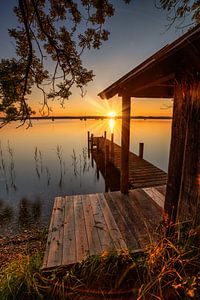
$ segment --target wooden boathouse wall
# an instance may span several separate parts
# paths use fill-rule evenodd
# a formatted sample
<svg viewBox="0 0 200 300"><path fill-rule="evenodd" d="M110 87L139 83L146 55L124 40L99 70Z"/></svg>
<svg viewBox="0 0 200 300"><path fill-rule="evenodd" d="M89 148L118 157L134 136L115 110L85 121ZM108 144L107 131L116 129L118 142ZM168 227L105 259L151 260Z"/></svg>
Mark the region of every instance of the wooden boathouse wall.
<svg viewBox="0 0 200 300"><path fill-rule="evenodd" d="M172 134L170 154L168 174L168 181L166 193L165 209L171 217L173 222L187 220L192 220L194 226L200 225L200 217L199 213L200 205L200 79L193 77L192 82L188 79L183 79L175 84L174 110L173 115Z"/></svg>

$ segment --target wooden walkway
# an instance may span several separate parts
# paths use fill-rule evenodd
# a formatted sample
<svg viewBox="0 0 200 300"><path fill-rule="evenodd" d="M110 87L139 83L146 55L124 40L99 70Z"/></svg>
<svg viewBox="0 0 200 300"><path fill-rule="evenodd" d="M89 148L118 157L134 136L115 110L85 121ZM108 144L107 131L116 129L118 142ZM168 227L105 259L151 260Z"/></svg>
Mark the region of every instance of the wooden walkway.
<svg viewBox="0 0 200 300"><path fill-rule="evenodd" d="M167 173L135 154L129 151L129 187L133 189L143 187L150 187L154 186L165 185L167 180ZM113 143L109 140L102 137L93 137L93 143L95 147L92 151L93 158L94 158L98 167L100 161L98 158L100 152L104 153L104 158L105 162L104 167L106 168L111 163L118 171L120 176L121 160L121 147L115 143ZM101 163L100 170L103 171L102 174L105 178L104 173L106 174L106 169L103 170Z"/></svg>
<svg viewBox="0 0 200 300"><path fill-rule="evenodd" d="M137 251L145 248L151 239L156 238L156 229L161 220L161 209L164 205L165 186L147 188L130 190L129 195L124 195L119 192L101 193L97 194L60 197L55 198L44 259L43 264L43 268L50 268L74 264L81 261L90 255L100 254L104 251L126 249L131 249Z"/></svg>

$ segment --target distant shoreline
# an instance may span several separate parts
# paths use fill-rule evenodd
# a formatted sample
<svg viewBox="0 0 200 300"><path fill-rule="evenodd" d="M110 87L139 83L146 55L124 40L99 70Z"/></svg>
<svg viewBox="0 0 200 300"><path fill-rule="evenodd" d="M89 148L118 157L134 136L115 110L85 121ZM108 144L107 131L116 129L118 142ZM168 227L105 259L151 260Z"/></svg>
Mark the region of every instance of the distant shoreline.
<svg viewBox="0 0 200 300"><path fill-rule="evenodd" d="M110 116L54 116L36 117L35 116L30 118L32 120L53 120L51 121L62 119L75 119L84 120L84 121L93 119L94 120L114 119L116 120L118 119L122 119L122 116L108 117ZM132 116L129 118L134 119L147 120L151 119L160 120L169 120L173 118L169 116ZM0 118L1 121L5 120L3 119L5 118Z"/></svg>
<svg viewBox="0 0 200 300"><path fill-rule="evenodd" d="M122 119L122 116L117 116L113 117L107 116L49 116L47 117L31 117L32 120L37 119L39 120L44 119L55 119L53 120L60 119L78 119L82 120L93 119L97 120L110 119ZM172 117L164 116L131 116L131 119L165 119L172 119Z"/></svg>

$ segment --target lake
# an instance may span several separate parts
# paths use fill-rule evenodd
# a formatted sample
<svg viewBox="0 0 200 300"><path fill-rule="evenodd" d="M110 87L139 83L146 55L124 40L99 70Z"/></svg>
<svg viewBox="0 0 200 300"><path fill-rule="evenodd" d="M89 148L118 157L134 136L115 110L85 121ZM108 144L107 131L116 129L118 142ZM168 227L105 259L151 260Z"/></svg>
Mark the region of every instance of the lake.
<svg viewBox="0 0 200 300"><path fill-rule="evenodd" d="M102 136L106 130L108 139L113 131L114 135L114 139L116 143L120 144L121 138L121 120L105 119L107 120L92 120L82 121L73 119L71 120L54 120L56 121L45 120L33 121L33 127L28 129L24 126L16 129L17 124L12 124L7 126L0 130L0 234L7 233L20 230L25 227L34 225L42 226L48 223L51 212L54 199L57 196L103 192L105 191L105 181L101 174L97 178L96 165L92 165L91 159L88 155L87 142L87 132L89 131L96 136ZM132 152L138 154L139 146L139 142L144 142L144 158L160 168L167 172L171 130L171 120L147 120L131 120L131 131L130 148Z"/></svg>

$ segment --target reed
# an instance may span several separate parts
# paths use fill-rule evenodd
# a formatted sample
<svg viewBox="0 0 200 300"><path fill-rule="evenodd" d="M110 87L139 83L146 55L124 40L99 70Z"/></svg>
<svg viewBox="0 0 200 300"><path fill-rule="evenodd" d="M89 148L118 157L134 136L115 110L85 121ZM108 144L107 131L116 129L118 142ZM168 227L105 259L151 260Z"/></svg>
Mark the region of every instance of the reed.
<svg viewBox="0 0 200 300"><path fill-rule="evenodd" d="M59 187L62 187L63 177L63 160L62 155L63 149L62 151L62 146L58 145L57 145L56 149L56 153L59 161L60 175L59 183Z"/></svg>
<svg viewBox="0 0 200 300"><path fill-rule="evenodd" d="M39 160L39 151L36 145L34 153L35 166L37 177L40 179L41 176L40 175Z"/></svg>
<svg viewBox="0 0 200 300"><path fill-rule="evenodd" d="M10 159L10 163L9 172L11 180L11 186L15 189L13 190L17 190L17 187L15 183L15 177L16 179L15 171L14 156L13 152L14 154L14 152L10 145L9 140L7 144L7 148L9 155Z"/></svg>
<svg viewBox="0 0 200 300"><path fill-rule="evenodd" d="M71 155L72 161L73 170L75 177L77 177L79 173L78 170L78 161L76 153L74 149L73 150L73 154Z"/></svg>

